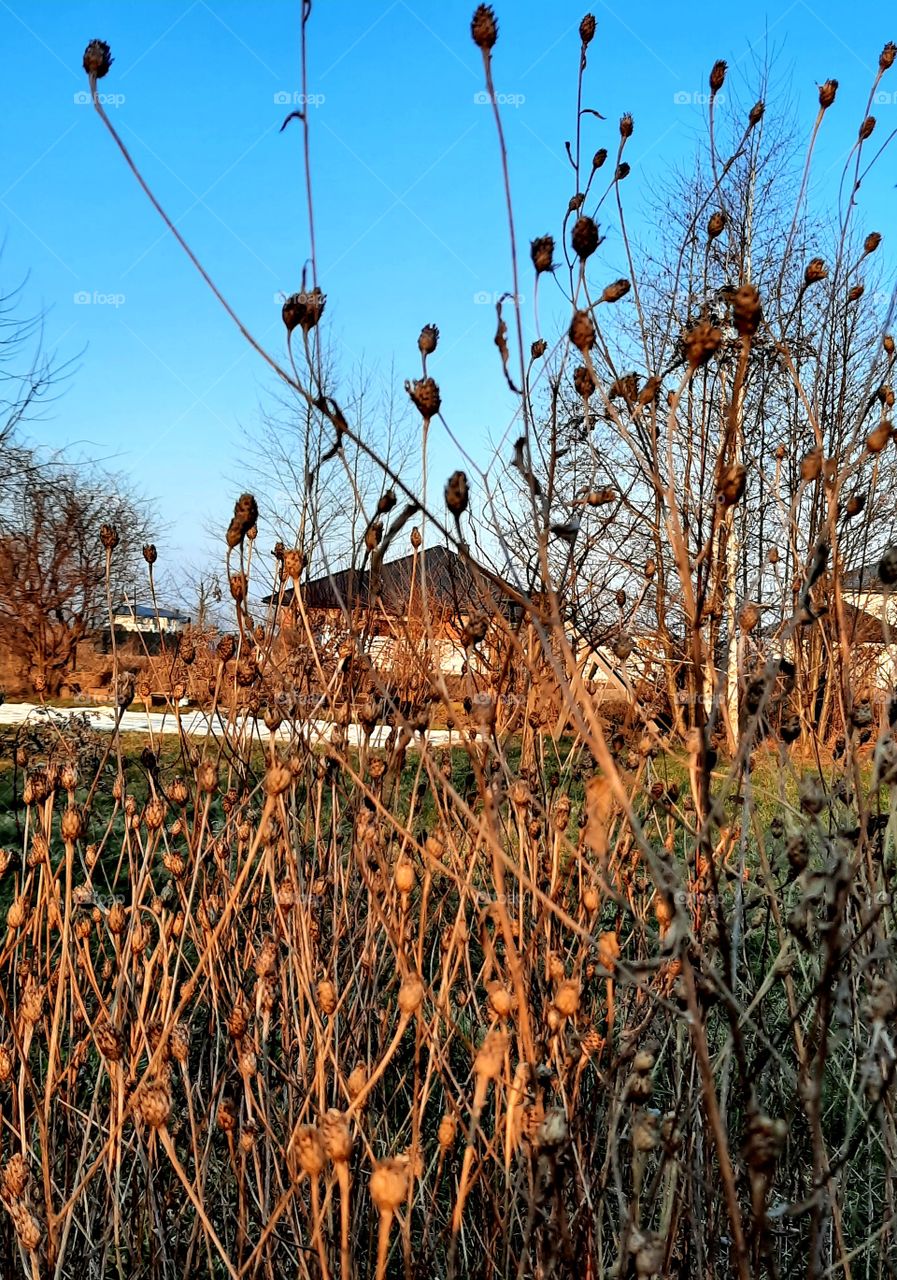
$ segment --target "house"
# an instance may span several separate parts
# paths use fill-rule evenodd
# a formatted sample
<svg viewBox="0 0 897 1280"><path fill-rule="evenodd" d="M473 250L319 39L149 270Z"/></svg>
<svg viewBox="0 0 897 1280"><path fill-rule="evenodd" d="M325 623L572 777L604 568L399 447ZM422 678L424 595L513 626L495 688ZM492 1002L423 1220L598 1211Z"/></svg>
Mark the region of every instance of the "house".
<svg viewBox="0 0 897 1280"><path fill-rule="evenodd" d="M460 676L473 656L471 641L478 623L501 617L509 628L522 622L527 611L520 601L520 592L499 576L445 546L436 545L385 563L377 569L350 567L309 580L301 585L301 601L322 644L345 632L347 621L365 625L370 657L381 670L398 661L409 640L420 648L426 644L443 675ZM564 627L580 670L593 685L603 685L616 697L631 698L631 686L608 650L590 647L572 625ZM283 609L289 617L295 618L296 604L292 587L265 597L262 603ZM477 652L488 661L489 638ZM530 602L538 608L537 595Z"/></svg>
<svg viewBox="0 0 897 1280"><path fill-rule="evenodd" d="M842 588L850 644L860 658L871 664L876 685L880 688L892 688L897 680L897 593L880 580L877 563L861 566L844 574Z"/></svg>
<svg viewBox="0 0 897 1280"><path fill-rule="evenodd" d="M152 606L126 601L112 608L112 625L115 631L133 632L145 634L156 634L160 632L167 634L179 634L189 626L191 618L179 612L162 608L157 609Z"/></svg>

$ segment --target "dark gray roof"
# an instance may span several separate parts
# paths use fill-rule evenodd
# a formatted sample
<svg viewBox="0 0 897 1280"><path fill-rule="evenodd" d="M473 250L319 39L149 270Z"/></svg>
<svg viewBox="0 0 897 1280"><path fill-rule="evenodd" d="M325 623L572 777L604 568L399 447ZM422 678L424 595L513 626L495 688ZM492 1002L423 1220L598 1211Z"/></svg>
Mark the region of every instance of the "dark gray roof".
<svg viewBox="0 0 897 1280"><path fill-rule="evenodd" d="M128 615L138 619L153 619L157 616L171 620L189 622L190 618L180 612L163 608L156 609L150 605L134 604L130 602L124 602L113 609L114 616L119 617Z"/></svg>

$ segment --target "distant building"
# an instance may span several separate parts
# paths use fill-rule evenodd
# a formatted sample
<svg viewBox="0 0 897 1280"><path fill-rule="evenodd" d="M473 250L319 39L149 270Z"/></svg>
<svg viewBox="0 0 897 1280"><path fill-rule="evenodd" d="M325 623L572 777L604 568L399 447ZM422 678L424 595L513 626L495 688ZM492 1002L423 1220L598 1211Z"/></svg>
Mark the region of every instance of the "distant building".
<svg viewBox="0 0 897 1280"><path fill-rule="evenodd" d="M189 617L179 612L162 608L156 609L152 606L126 601L113 608L112 625L116 632L120 631L153 634L160 632L168 634L177 634L185 630L191 621Z"/></svg>

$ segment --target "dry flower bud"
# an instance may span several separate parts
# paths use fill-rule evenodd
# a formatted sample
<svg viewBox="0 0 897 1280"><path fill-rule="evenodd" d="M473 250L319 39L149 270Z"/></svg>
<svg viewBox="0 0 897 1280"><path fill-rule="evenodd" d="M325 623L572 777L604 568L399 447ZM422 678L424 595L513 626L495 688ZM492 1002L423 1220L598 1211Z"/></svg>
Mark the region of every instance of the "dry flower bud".
<svg viewBox="0 0 897 1280"><path fill-rule="evenodd" d="M596 32L596 20L593 14L587 13L582 19L579 26L579 33L582 44L585 48L593 39Z"/></svg>
<svg viewBox="0 0 897 1280"><path fill-rule="evenodd" d="M532 239L530 249L532 262L537 274L553 271L554 267L553 261L555 249L554 239L550 234Z"/></svg>
<svg viewBox="0 0 897 1280"><path fill-rule="evenodd" d="M571 234L571 246L581 261L584 261L595 252L600 242L599 231L597 225L591 217L583 215L575 222Z"/></svg>
<svg viewBox="0 0 897 1280"><path fill-rule="evenodd" d="M569 331L569 338L572 344L583 353L590 351L595 346L596 336L595 327L589 311L577 310L574 314Z"/></svg>
<svg viewBox="0 0 897 1280"><path fill-rule="evenodd" d="M474 42L484 52L492 49L497 41L498 27L494 12L491 6L484 4L480 4L475 11L471 23L471 35Z"/></svg>
<svg viewBox="0 0 897 1280"><path fill-rule="evenodd" d="M712 96L722 89L724 83L727 70L727 63L723 60L717 60L713 65L709 78L709 84Z"/></svg>
<svg viewBox="0 0 897 1280"><path fill-rule="evenodd" d="M114 59L112 58L109 43L98 39L90 40L86 47L83 57L83 68L90 77L97 79L103 78L108 72Z"/></svg>
<svg viewBox="0 0 897 1280"><path fill-rule="evenodd" d="M838 81L835 79L830 79L819 86L819 100L820 108L824 111L828 109L834 102L838 87Z"/></svg>

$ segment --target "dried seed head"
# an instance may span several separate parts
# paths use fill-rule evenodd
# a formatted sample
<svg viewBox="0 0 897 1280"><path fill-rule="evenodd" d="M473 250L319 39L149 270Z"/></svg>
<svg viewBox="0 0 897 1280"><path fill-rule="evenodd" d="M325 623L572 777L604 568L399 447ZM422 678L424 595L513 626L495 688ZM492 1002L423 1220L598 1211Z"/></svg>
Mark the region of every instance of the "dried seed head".
<svg viewBox="0 0 897 1280"><path fill-rule="evenodd" d="M330 1016L335 1012L338 1002L335 985L328 979L323 979L317 984L316 991L317 1003L322 1013L326 1016Z"/></svg>
<svg viewBox="0 0 897 1280"><path fill-rule="evenodd" d="M532 262L537 274L551 272L554 268L553 257L554 259L555 243L554 239L550 234L532 239L530 250Z"/></svg>
<svg viewBox="0 0 897 1280"><path fill-rule="evenodd" d="M608 153L606 148L600 148L593 154L592 166L593 170L598 170L603 166L607 159Z"/></svg>
<svg viewBox="0 0 897 1280"><path fill-rule="evenodd" d="M30 1253L34 1252L39 1248L42 1236L41 1226L39 1221L22 1200L9 1205L8 1209L14 1225L19 1242L23 1249ZM38 1273L35 1265L33 1273Z"/></svg>
<svg viewBox="0 0 897 1280"><path fill-rule="evenodd" d="M5 1201L15 1200L23 1198L30 1181L30 1173L25 1158L21 1153L17 1152L11 1156L0 1174L0 1194Z"/></svg>
<svg viewBox="0 0 897 1280"><path fill-rule="evenodd" d="M808 264L805 271L805 284L808 286L825 279L828 273L823 258L815 257Z"/></svg>
<svg viewBox="0 0 897 1280"><path fill-rule="evenodd" d="M172 1103L170 1091L167 1085L161 1081L146 1083L139 1091L137 1106L141 1118L150 1128L159 1129L166 1126L171 1113Z"/></svg>
<svg viewBox="0 0 897 1280"><path fill-rule="evenodd" d="M64 842L73 843L82 837L84 824L82 811L77 805L71 805L62 813L61 822L61 832Z"/></svg>
<svg viewBox="0 0 897 1280"><path fill-rule="evenodd" d="M359 1096L365 1088L368 1080L368 1072L366 1067L363 1063L359 1063L354 1067L347 1080L347 1089L351 1100L353 1100Z"/></svg>
<svg viewBox="0 0 897 1280"><path fill-rule="evenodd" d="M117 547L119 540L119 535L115 526L109 523L103 523L100 528L100 540L104 548L108 551L112 551Z"/></svg>
<svg viewBox="0 0 897 1280"><path fill-rule="evenodd" d="M620 135L622 139L626 139L632 136L634 129L634 122L631 113L626 113L620 118L619 127Z"/></svg>
<svg viewBox="0 0 897 1280"><path fill-rule="evenodd" d="M573 382L576 392L584 399L588 400L597 388L591 372L586 367L581 365L575 369L573 377Z"/></svg>
<svg viewBox="0 0 897 1280"><path fill-rule="evenodd" d="M587 13L582 19L579 28L579 34L583 47L588 46L594 38L596 31L596 20L593 14Z"/></svg>
<svg viewBox="0 0 897 1280"><path fill-rule="evenodd" d="M293 1134L292 1145L299 1168L302 1172L313 1178L318 1177L323 1170L326 1156L324 1144L317 1128L310 1124L302 1124Z"/></svg>
<svg viewBox="0 0 897 1280"><path fill-rule="evenodd" d="M325 1152L328 1158L335 1163L348 1162L351 1158L353 1146L353 1141L348 1122L344 1113L335 1108L331 1108L325 1114L321 1123L321 1135Z"/></svg>
<svg viewBox="0 0 897 1280"><path fill-rule="evenodd" d="M426 356L435 352L438 343L439 335L439 328L434 324L428 324L423 327L418 338L418 346L421 353Z"/></svg>
<svg viewBox="0 0 897 1280"><path fill-rule="evenodd" d="M589 311L577 310L574 314L569 331L569 338L572 344L583 353L590 351L595 346L596 338L596 330Z"/></svg>
<svg viewBox="0 0 897 1280"><path fill-rule="evenodd" d="M441 1118L438 1130L438 1142L441 1149L445 1152L449 1150L455 1143L457 1134L457 1123L453 1115L446 1113Z"/></svg>
<svg viewBox="0 0 897 1280"><path fill-rule="evenodd" d="M708 220L707 229L708 238L712 240L719 236L725 228L726 224L726 216L724 211L718 210L713 213Z"/></svg>
<svg viewBox="0 0 897 1280"><path fill-rule="evenodd" d="M462 471L455 471L448 479L445 489L445 500L448 510L457 518L467 510L469 499L469 492L466 474Z"/></svg>
<svg viewBox="0 0 897 1280"><path fill-rule="evenodd" d="M565 1018L573 1017L579 1009L581 995L580 990L580 984L574 979L566 979L561 982L556 991L553 1003L559 1014Z"/></svg>
<svg viewBox="0 0 897 1280"><path fill-rule="evenodd" d="M377 1161L372 1172L369 1185L371 1197L380 1214L393 1214L405 1201L408 1191L408 1166L406 1162L395 1159Z"/></svg>
<svg viewBox="0 0 897 1280"><path fill-rule="evenodd" d="M471 35L474 42L482 51L490 51L496 43L498 35L498 27L494 12L491 6L484 4L480 4L475 11L471 23Z"/></svg>
<svg viewBox="0 0 897 1280"><path fill-rule="evenodd" d="M886 420L882 420L870 433L867 437L866 442L866 447L870 453L879 453L885 448L891 438L893 431L893 424Z"/></svg>
<svg viewBox="0 0 897 1280"><path fill-rule="evenodd" d="M749 633L755 629L760 619L760 610L756 603L749 601L742 606L738 616L738 621L739 625L744 631Z"/></svg>
<svg viewBox="0 0 897 1280"><path fill-rule="evenodd" d="M848 302L854 302L859 300L863 295L865 291L864 285L860 284L856 284L849 289L847 297Z"/></svg>
<svg viewBox="0 0 897 1280"><path fill-rule="evenodd" d="M597 225L591 217L583 215L575 222L571 234L571 246L581 261L584 261L596 251L600 241L599 231Z"/></svg>
<svg viewBox="0 0 897 1280"><path fill-rule="evenodd" d="M117 1028L108 1019L98 1024L95 1034L96 1044L101 1054L107 1061L114 1062L120 1061L124 1055L126 1046L124 1037L121 1031Z"/></svg>
<svg viewBox="0 0 897 1280"><path fill-rule="evenodd" d="M623 161L617 165L615 171L615 181L622 181L628 176L631 171L631 167L628 162Z"/></svg>
<svg viewBox="0 0 897 1280"><path fill-rule="evenodd" d="M684 335L683 343L686 357L692 368L696 368L703 364L717 351L723 340L722 331L707 320L701 320Z"/></svg>
<svg viewBox="0 0 897 1280"><path fill-rule="evenodd" d="M151 566L156 563L158 554L155 544L150 543L143 546L142 551L143 557L147 564Z"/></svg>
<svg viewBox="0 0 897 1280"><path fill-rule="evenodd" d="M409 1016L417 1012L423 1002L424 994L424 985L421 979L416 975L409 975L403 981L400 987L398 997L398 1004L402 1014Z"/></svg>
<svg viewBox="0 0 897 1280"><path fill-rule="evenodd" d="M723 60L717 60L712 67L709 79L709 83L711 95L714 95L722 89L724 83L727 70L727 63Z"/></svg>
<svg viewBox="0 0 897 1280"><path fill-rule="evenodd" d="M620 300L630 292L631 285L628 279L620 279L605 287L601 297L601 301L607 303L615 303Z"/></svg>
<svg viewBox="0 0 897 1280"><path fill-rule="evenodd" d="M755 286L750 284L744 284L735 293L732 301L733 309L733 318L737 332L742 336L753 336L759 327L762 317L762 310L759 292Z"/></svg>
<svg viewBox="0 0 897 1280"><path fill-rule="evenodd" d="M895 351L895 341L892 335L888 334L883 337L883 348L888 355L893 355Z"/></svg>
<svg viewBox="0 0 897 1280"><path fill-rule="evenodd" d="M326 305L326 295L316 286L309 292L304 291L292 294L284 302L282 308L282 318L288 333L292 333L295 328L301 327L306 334L316 327L324 312Z"/></svg>
<svg viewBox="0 0 897 1280"><path fill-rule="evenodd" d="M811 482L817 480L821 474L822 470L822 451L819 446L810 451L802 458L800 468L800 475L803 482Z"/></svg>
<svg viewBox="0 0 897 1280"><path fill-rule="evenodd" d="M862 123L859 130L859 141L865 141L870 137L874 130L876 123L875 118L870 115L865 118Z"/></svg>
<svg viewBox="0 0 897 1280"><path fill-rule="evenodd" d="M233 549L241 543L251 528L257 524L258 516L258 506L253 495L245 493L238 498L234 508L234 513L226 534L226 540L228 548Z"/></svg>
<svg viewBox="0 0 897 1280"><path fill-rule="evenodd" d="M437 415L441 405L441 398L438 385L432 378L428 377L413 381L406 381L405 388L413 402L423 417L428 420Z"/></svg>
<svg viewBox="0 0 897 1280"><path fill-rule="evenodd" d="M762 119L765 112L765 104L761 99L752 107L748 117L749 123L749 128L754 128Z"/></svg>
<svg viewBox="0 0 897 1280"><path fill-rule="evenodd" d="M884 553L879 563L878 572L878 576L883 583L888 586L893 586L897 581L897 546L891 546Z"/></svg>
<svg viewBox="0 0 897 1280"><path fill-rule="evenodd" d="M501 1073L508 1044L508 1035L502 1031L493 1030L487 1034L476 1056L474 1063L474 1071L476 1075L495 1080Z"/></svg>
<svg viewBox="0 0 897 1280"><path fill-rule="evenodd" d="M868 234L864 242L864 253L868 255L874 253L880 245L882 237L876 230Z"/></svg>
<svg viewBox="0 0 897 1280"><path fill-rule="evenodd" d="M109 44L99 39L94 39L89 42L85 49L83 57L83 68L90 77L97 79L103 78L108 72L113 61Z"/></svg>
<svg viewBox="0 0 897 1280"><path fill-rule="evenodd" d="M891 68L897 56L897 45L893 42L889 41L884 46L880 55L879 62L879 67L882 72Z"/></svg>
<svg viewBox="0 0 897 1280"><path fill-rule="evenodd" d="M734 463L724 468L720 476L717 493L718 502L725 508L731 507L739 501L743 494L746 486L747 472L743 464Z"/></svg>
<svg viewBox="0 0 897 1280"><path fill-rule="evenodd" d="M834 102L838 87L838 83L837 79L829 79L819 86L819 100L820 108L824 111L828 109Z"/></svg>

